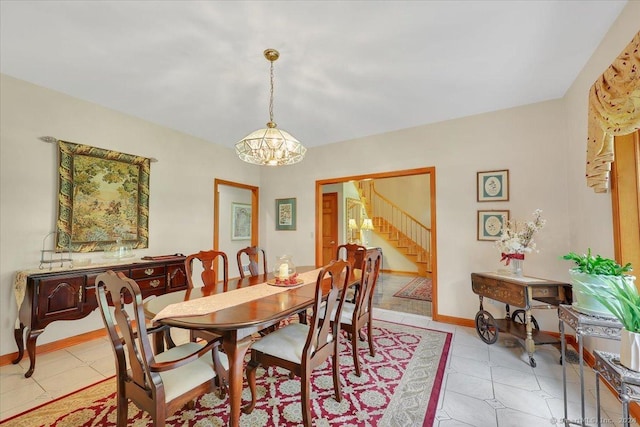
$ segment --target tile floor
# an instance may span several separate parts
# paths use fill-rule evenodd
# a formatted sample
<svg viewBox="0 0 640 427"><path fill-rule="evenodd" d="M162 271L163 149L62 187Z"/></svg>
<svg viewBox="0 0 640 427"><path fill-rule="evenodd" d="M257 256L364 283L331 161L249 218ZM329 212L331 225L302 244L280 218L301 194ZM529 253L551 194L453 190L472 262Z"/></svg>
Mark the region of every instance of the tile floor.
<svg viewBox="0 0 640 427"><path fill-rule="evenodd" d="M441 427L464 426L534 427L560 425L563 416L562 376L558 350L551 346L539 346L536 353L537 368L531 368L528 363L528 357L518 342L503 333L494 345L487 345L478 338L475 329L434 322L427 316L380 308L374 308L374 318L451 332L453 338L434 425ZM32 408L114 374L114 364L109 343L105 338L95 340L54 352L38 355L38 365L32 377L26 380L23 375L28 367L28 359L19 364L0 367L0 420ZM580 393L578 365L568 364L567 368L568 384L569 420L577 420L580 416ZM602 417L613 421L602 423L607 426L620 425L621 407L616 398L605 389L601 388ZM595 425L595 375L587 368L585 374L587 413L591 425ZM393 281L384 279L389 290Z"/></svg>

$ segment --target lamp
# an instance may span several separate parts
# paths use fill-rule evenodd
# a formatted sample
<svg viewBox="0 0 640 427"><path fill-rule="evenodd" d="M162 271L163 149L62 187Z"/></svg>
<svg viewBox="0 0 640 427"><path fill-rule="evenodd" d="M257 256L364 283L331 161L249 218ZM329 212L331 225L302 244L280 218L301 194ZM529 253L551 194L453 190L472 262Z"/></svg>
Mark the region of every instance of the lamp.
<svg viewBox="0 0 640 427"><path fill-rule="evenodd" d="M350 231L350 238L349 242L352 243L354 242L354 231L358 229L358 227L355 219L352 218L348 220L348 228Z"/></svg>
<svg viewBox="0 0 640 427"><path fill-rule="evenodd" d="M362 223L361 228L363 236L363 245L367 247L368 241L368 232L369 234L371 230L375 230L371 219L369 218L365 218Z"/></svg>
<svg viewBox="0 0 640 427"><path fill-rule="evenodd" d="M253 164L274 166L295 164L302 160L307 150L299 141L287 132L276 127L276 123L273 121L274 67L273 63L279 58L279 52L274 49L266 49L263 53L265 57L270 63L270 83L269 122L265 125L268 127L252 132L235 145L236 151L241 160Z"/></svg>

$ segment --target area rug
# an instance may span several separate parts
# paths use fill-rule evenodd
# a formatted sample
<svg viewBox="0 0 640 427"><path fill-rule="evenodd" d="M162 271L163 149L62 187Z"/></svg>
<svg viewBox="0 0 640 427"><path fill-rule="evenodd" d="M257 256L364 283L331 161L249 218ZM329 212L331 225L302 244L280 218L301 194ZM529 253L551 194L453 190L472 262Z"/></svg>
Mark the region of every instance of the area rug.
<svg viewBox="0 0 640 427"><path fill-rule="evenodd" d="M399 291L394 294L395 298L396 297L421 300L428 301L432 301L432 282L430 278L416 277L407 284Z"/></svg>
<svg viewBox="0 0 640 427"><path fill-rule="evenodd" d="M315 426L431 426L434 420L452 334L375 320L374 327L375 357L369 357L367 342L360 342L359 349L363 370L361 377L355 377L350 345L346 337L342 337L340 355L343 400L339 403L334 399L330 361L317 368L312 375L312 414ZM63 427L116 426L115 378L110 378L4 421L1 426L48 426ZM302 424L299 378L289 379L287 371L271 368L267 371L259 367L257 374L257 386L259 400L252 414L241 414L240 426L296 426ZM226 426L228 421L228 401L219 399L213 392L202 396L196 401L194 409L182 409L167 420L167 426ZM128 426L153 426L149 415L130 403ZM250 400L250 393L245 383L243 404Z"/></svg>

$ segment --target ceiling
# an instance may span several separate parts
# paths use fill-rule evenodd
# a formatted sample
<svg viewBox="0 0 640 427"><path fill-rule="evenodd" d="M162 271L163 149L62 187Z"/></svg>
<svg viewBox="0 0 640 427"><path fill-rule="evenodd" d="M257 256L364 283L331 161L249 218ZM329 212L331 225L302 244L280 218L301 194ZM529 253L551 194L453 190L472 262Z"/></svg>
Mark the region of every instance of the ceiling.
<svg viewBox="0 0 640 427"><path fill-rule="evenodd" d="M265 48L279 49L281 56L275 64L274 122L310 147L563 97L627 1L368 1L0 1L0 72L228 147L254 130L264 127L269 118L269 63L261 54Z"/></svg>

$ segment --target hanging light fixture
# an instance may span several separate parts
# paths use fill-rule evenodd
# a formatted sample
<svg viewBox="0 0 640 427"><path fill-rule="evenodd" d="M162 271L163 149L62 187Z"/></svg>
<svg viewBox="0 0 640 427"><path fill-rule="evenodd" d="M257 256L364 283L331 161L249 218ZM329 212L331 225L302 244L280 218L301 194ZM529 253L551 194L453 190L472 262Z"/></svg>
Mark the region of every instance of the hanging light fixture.
<svg viewBox="0 0 640 427"><path fill-rule="evenodd" d="M235 145L236 151L241 160L252 164L273 166L288 165L300 162L304 157L307 150L299 141L287 132L277 128L273 119L274 69L274 63L279 57L279 52L274 49L267 49L263 52L265 57L270 63L270 84L269 121L266 128L254 131L240 141Z"/></svg>

